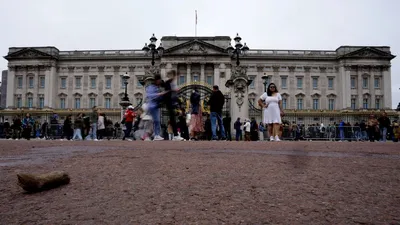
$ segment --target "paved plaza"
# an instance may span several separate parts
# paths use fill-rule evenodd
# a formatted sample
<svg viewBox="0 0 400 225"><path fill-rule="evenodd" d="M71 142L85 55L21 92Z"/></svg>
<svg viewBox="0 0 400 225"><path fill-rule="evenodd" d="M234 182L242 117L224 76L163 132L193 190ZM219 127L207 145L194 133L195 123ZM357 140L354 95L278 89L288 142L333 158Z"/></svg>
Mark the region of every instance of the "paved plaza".
<svg viewBox="0 0 400 225"><path fill-rule="evenodd" d="M0 224L400 224L400 145L396 143L342 142L282 142L278 143L260 142L139 142L105 141L98 142L46 141L39 140L23 141L0 140ZM62 170L70 173L71 183L59 188L33 194L26 194L17 184L17 172L45 173L54 170Z"/></svg>

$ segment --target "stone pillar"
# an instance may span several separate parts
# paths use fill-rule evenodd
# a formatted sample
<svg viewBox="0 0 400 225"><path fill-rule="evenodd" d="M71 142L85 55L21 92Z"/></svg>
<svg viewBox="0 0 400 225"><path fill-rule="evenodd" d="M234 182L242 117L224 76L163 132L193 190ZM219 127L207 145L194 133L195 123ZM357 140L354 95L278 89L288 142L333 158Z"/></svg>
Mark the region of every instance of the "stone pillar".
<svg viewBox="0 0 400 225"><path fill-rule="evenodd" d="M201 63L201 70L200 77L199 81L201 82L205 82L205 63Z"/></svg>
<svg viewBox="0 0 400 225"><path fill-rule="evenodd" d="M382 66L382 73L383 87L382 85L383 91L383 108L390 109L392 108L392 100L391 83L391 66L389 65L384 65L386 66Z"/></svg>
<svg viewBox="0 0 400 225"><path fill-rule="evenodd" d="M57 108L56 103L56 95L55 90L59 90L58 89L59 86L57 81L58 77L57 75L56 77L56 69L55 67L50 65L46 65L45 68L45 88L44 103L45 107L53 108Z"/></svg>
<svg viewBox="0 0 400 225"><path fill-rule="evenodd" d="M219 76L220 68L219 70L220 64L221 63L215 63L214 66L214 71L213 80L214 80L213 84L216 85L220 86L221 85L220 83ZM231 106L233 105L232 103ZM233 118L232 116L231 118Z"/></svg>
<svg viewBox="0 0 400 225"><path fill-rule="evenodd" d="M356 86L357 90L356 108L362 108L363 106L363 89L362 84L363 80L362 73L360 68L358 68L357 71L357 82Z"/></svg>
<svg viewBox="0 0 400 225"><path fill-rule="evenodd" d="M351 66L344 66L340 67L340 76L339 74L340 81L339 83L343 85L337 90L342 93L340 97L341 97L339 104L340 105L339 109L343 109L350 108L351 106L351 96L350 76Z"/></svg>
<svg viewBox="0 0 400 225"><path fill-rule="evenodd" d="M16 67L14 66L8 66L7 89L6 107L8 108L15 107L15 98L14 96L16 88L15 81L15 73Z"/></svg>
<svg viewBox="0 0 400 225"><path fill-rule="evenodd" d="M247 71L245 67L239 66L232 68L231 73L232 73L231 78L225 83L226 87L230 88L231 101L230 105L231 117L235 121L239 116L242 122L245 119L250 119L248 114L249 110L248 97L248 89L249 81L247 77Z"/></svg>
<svg viewBox="0 0 400 225"><path fill-rule="evenodd" d="M375 74L372 69L370 70L369 71L370 67L365 66L364 68L365 72L369 72L370 76L368 81L369 83L369 89L370 97L369 108L375 108L375 99L376 99L375 95L375 91L374 82ZM381 105L382 107L382 104Z"/></svg>
<svg viewBox="0 0 400 225"><path fill-rule="evenodd" d="M191 63L187 63L186 66L187 64L187 71L186 82L187 84L191 83Z"/></svg>

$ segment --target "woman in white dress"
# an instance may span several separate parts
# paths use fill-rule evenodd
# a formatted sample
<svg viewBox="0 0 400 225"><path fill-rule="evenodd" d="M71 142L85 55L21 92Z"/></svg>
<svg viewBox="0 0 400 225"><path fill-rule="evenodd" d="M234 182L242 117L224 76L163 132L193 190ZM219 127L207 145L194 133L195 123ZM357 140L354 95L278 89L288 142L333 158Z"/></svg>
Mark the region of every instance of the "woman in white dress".
<svg viewBox="0 0 400 225"><path fill-rule="evenodd" d="M268 125L268 132L270 136L270 141L280 141L279 136L279 131L281 122L282 124L281 118L284 114L282 108L282 98L278 91L277 87L274 83L270 83L268 87L267 92L262 95L258 101L258 103L263 109L263 123Z"/></svg>

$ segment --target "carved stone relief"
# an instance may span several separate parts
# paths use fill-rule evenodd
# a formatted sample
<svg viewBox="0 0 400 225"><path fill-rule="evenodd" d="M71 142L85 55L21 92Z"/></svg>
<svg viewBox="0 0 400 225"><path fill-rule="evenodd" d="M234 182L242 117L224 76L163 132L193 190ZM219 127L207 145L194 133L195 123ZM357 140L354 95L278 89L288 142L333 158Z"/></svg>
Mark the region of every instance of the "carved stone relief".
<svg viewBox="0 0 400 225"><path fill-rule="evenodd" d="M201 53L206 54L207 52L207 50L202 46L197 43L195 43L191 45L187 51L189 54L192 53Z"/></svg>

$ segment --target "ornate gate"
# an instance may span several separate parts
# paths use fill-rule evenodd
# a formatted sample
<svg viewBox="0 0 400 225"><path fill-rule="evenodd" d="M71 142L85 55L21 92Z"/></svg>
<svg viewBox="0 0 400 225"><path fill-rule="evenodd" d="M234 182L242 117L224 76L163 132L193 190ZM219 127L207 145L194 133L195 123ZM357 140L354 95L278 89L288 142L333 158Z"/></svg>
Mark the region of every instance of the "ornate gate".
<svg viewBox="0 0 400 225"><path fill-rule="evenodd" d="M180 87L178 94L179 103L181 109L184 109L186 113L191 111L190 101L190 97L195 87L199 91L201 98L201 105L204 117L204 121L209 113L210 115L210 109L208 103L210 97L212 93L212 86L205 83L195 82L193 83L187 84ZM225 103L223 109L223 117L230 113L230 95L225 93ZM161 124L167 125L168 121L168 114L167 109L163 106L161 114Z"/></svg>

